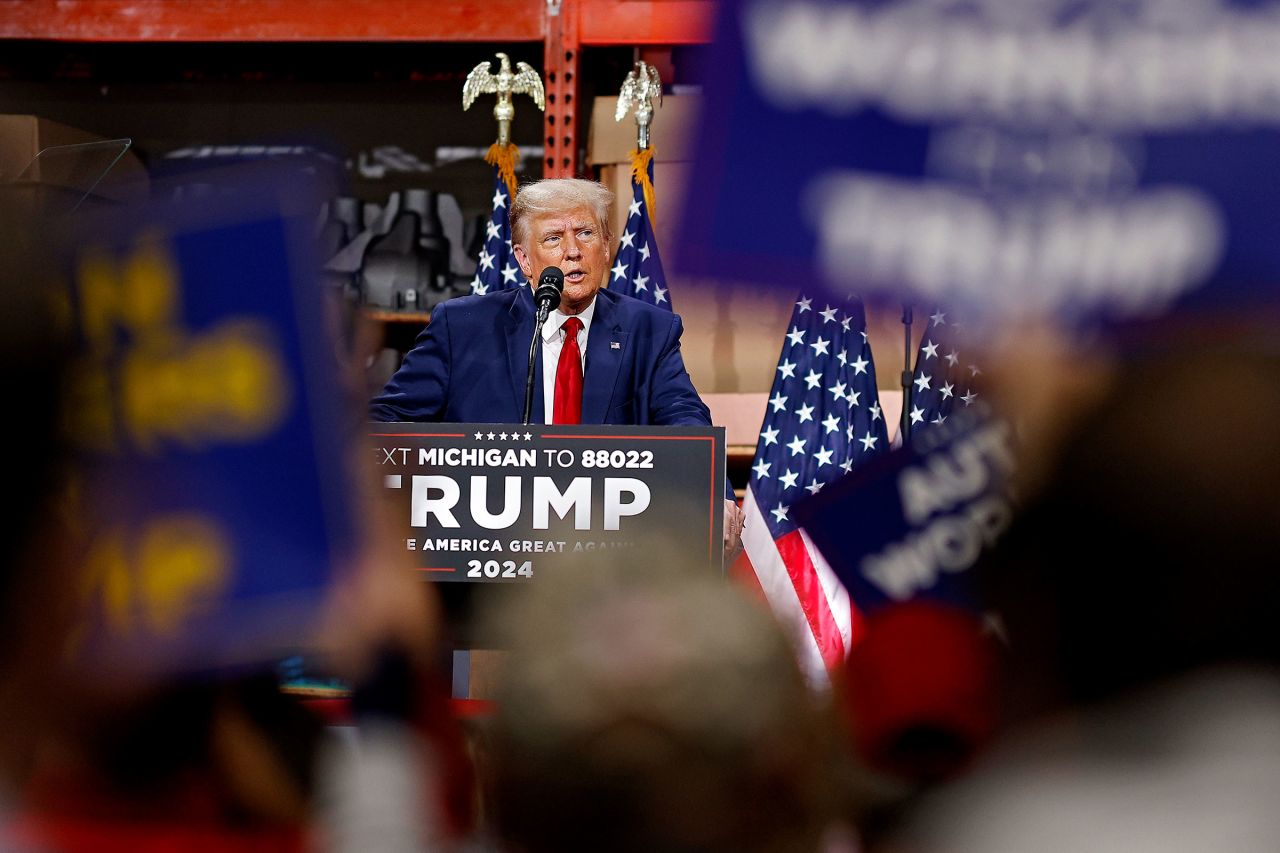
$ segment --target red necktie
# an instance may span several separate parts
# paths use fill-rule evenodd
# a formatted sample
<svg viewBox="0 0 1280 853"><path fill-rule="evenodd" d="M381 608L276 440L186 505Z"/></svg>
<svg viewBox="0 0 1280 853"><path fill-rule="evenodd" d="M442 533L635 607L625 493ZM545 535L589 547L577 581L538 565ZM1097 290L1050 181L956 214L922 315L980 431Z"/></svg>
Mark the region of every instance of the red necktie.
<svg viewBox="0 0 1280 853"><path fill-rule="evenodd" d="M576 317L569 317L562 326L565 336L557 366L553 410L553 424L579 424L581 420L581 411L583 380L582 361L576 333L583 328L582 322Z"/></svg>

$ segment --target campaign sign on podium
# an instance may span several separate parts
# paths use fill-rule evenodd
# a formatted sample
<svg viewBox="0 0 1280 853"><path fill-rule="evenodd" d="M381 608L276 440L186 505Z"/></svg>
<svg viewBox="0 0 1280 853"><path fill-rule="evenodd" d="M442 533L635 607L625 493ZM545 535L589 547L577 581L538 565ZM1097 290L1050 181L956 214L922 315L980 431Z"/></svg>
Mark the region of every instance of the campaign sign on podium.
<svg viewBox="0 0 1280 853"><path fill-rule="evenodd" d="M721 570L725 463L724 428L714 427L669 427L395 423L370 425L381 485L401 496L403 547L415 555L417 569L429 580L480 583L527 581L552 568L580 561L581 556L663 546L666 554Z"/></svg>

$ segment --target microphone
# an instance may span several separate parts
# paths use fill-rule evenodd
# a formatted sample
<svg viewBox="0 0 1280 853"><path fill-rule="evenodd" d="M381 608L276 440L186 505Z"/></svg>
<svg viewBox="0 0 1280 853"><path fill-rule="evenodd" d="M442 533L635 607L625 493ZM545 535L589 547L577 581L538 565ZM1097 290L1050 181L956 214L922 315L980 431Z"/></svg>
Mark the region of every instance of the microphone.
<svg viewBox="0 0 1280 853"><path fill-rule="evenodd" d="M560 268L552 266L543 270L534 293L534 299L538 306L544 321L549 312L559 306L563 289L564 275Z"/></svg>
<svg viewBox="0 0 1280 853"><path fill-rule="evenodd" d="M535 363L540 331L550 312L559 306L563 289L564 275L561 269L553 265L544 269L539 277L538 284L534 292L534 299L537 306L537 313L529 350L523 425L530 424L533 399L534 385Z"/></svg>

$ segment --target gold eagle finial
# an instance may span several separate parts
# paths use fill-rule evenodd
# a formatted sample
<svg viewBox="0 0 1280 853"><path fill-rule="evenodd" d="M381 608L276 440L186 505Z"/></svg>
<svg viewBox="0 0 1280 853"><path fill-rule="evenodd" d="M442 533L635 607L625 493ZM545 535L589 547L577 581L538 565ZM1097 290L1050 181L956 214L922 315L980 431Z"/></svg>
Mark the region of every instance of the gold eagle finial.
<svg viewBox="0 0 1280 853"><path fill-rule="evenodd" d="M643 61L637 61L634 68L627 76L622 85L618 99L615 114L615 121L620 121L634 108L637 127L637 147L643 150L649 147L649 128L653 115L653 100L656 98L660 106L662 99L662 85L657 69Z"/></svg>
<svg viewBox="0 0 1280 853"><path fill-rule="evenodd" d="M525 62L517 62L514 74L508 56L503 53L496 53L501 67L496 75L490 72L491 60L477 64L468 75L463 87L463 109L468 109L480 94L497 94L497 99L494 109L494 116L499 125L498 144L505 147L510 141L510 123L514 116L513 94L529 94L539 109L545 109L545 94L542 80L536 71Z"/></svg>

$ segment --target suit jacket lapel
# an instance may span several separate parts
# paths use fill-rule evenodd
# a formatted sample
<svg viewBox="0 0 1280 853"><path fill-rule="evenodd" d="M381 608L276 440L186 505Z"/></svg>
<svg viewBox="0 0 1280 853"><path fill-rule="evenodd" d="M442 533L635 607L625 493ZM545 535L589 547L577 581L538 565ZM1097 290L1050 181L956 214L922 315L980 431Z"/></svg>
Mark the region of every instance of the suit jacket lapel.
<svg viewBox="0 0 1280 853"><path fill-rule="evenodd" d="M628 336L621 326L621 312L613 301L603 291L597 292L595 312L588 337L583 396L582 422L586 424L601 424L605 422L612 399Z"/></svg>
<svg viewBox="0 0 1280 853"><path fill-rule="evenodd" d="M509 422L518 424L523 416L528 364L528 352L536 316L529 288L522 286L506 318L506 326L503 336L507 351L507 360L511 378L514 415ZM536 350L535 370L531 422L542 423L544 419L544 409L541 370L542 353L540 345Z"/></svg>

